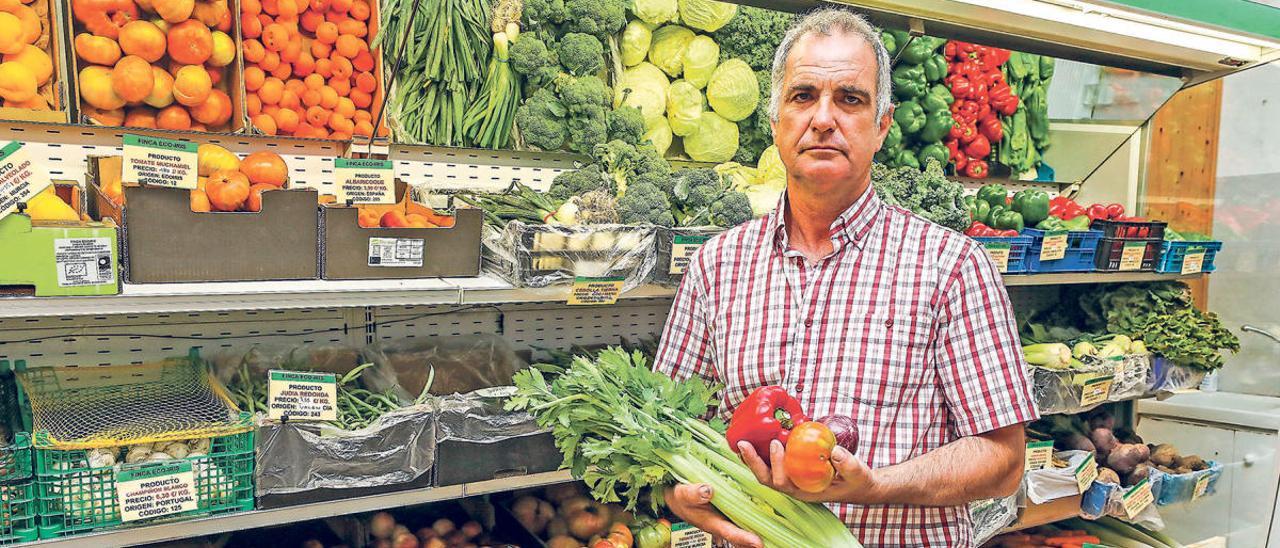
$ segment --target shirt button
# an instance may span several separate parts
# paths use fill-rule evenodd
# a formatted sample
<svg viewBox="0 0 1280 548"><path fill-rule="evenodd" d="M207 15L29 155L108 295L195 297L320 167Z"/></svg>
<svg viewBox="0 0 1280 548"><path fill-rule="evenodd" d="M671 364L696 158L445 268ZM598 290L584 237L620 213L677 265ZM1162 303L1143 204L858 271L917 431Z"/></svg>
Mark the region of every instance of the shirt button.
<svg viewBox="0 0 1280 548"><path fill-rule="evenodd" d="M804 321L804 325L807 327L811 327L813 323L812 319L810 318L811 319L807 319Z"/></svg>
<svg viewBox="0 0 1280 548"><path fill-rule="evenodd" d="M892 327L894 323L892 319L886 319L884 323L885 327Z"/></svg>
<svg viewBox="0 0 1280 548"><path fill-rule="evenodd" d="M802 393L804 389L804 385L800 383L797 383L795 387L795 392L798 393Z"/></svg>

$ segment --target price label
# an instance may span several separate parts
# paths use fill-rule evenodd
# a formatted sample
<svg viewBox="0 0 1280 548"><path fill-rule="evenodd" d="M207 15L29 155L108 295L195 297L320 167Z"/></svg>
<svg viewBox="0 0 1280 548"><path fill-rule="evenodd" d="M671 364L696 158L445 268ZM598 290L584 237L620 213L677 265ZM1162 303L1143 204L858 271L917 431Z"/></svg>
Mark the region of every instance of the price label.
<svg viewBox="0 0 1280 548"><path fill-rule="evenodd" d="M1147 242L1139 241L1137 242L1124 242L1118 271L1135 271L1141 269L1147 246Z"/></svg>
<svg viewBox="0 0 1280 548"><path fill-rule="evenodd" d="M139 465L120 469L115 474L117 502L122 521L129 522L197 510L195 483L192 461L174 460Z"/></svg>
<svg viewBox="0 0 1280 548"><path fill-rule="evenodd" d="M368 260L367 264L371 267L422 267L425 244L425 239L401 238L369 238Z"/></svg>
<svg viewBox="0 0 1280 548"><path fill-rule="evenodd" d="M625 282L625 277L575 277L566 305L611 305L616 303Z"/></svg>
<svg viewBox="0 0 1280 548"><path fill-rule="evenodd" d="M1204 259L1206 252L1204 248L1195 247L1188 250L1184 257L1181 268L1181 275L1193 274L1202 272Z"/></svg>
<svg viewBox="0 0 1280 548"><path fill-rule="evenodd" d="M1114 376L1108 375L1085 380L1082 384L1080 404L1083 408L1106 401L1109 396L1114 380Z"/></svg>
<svg viewBox="0 0 1280 548"><path fill-rule="evenodd" d="M1198 478L1197 479L1194 487L1192 499L1193 501L1205 496L1209 487L1210 479L1210 474L1205 473Z"/></svg>
<svg viewBox="0 0 1280 548"><path fill-rule="evenodd" d="M983 244L987 253L998 268L999 272L1003 273L1007 272L1010 253L1011 245L1007 243L988 242Z"/></svg>
<svg viewBox="0 0 1280 548"><path fill-rule="evenodd" d="M1077 466L1073 473L1080 493L1084 493L1092 484L1097 477L1097 464L1093 453L1090 453L1081 464Z"/></svg>
<svg viewBox="0 0 1280 548"><path fill-rule="evenodd" d="M671 548L710 548L713 540L711 534L701 530L687 523L681 522L672 524L671 529Z"/></svg>
<svg viewBox="0 0 1280 548"><path fill-rule="evenodd" d="M337 194L336 199L339 204L386 204L395 203L393 163L389 160L334 158L334 169L337 186Z"/></svg>
<svg viewBox="0 0 1280 548"><path fill-rule="evenodd" d="M19 203L25 203L52 184L47 171L39 164L31 161L28 150L21 142L12 142L0 149L0 220L16 210Z"/></svg>
<svg viewBox="0 0 1280 548"><path fill-rule="evenodd" d="M268 418L275 420L285 419L299 421L328 421L337 419L336 400L337 396L336 375L332 374L271 370L268 374Z"/></svg>
<svg viewBox="0 0 1280 548"><path fill-rule="evenodd" d="M192 142L126 134L123 139L123 164L122 181L152 186L189 189L197 188L198 170L198 146Z"/></svg>
<svg viewBox="0 0 1280 548"><path fill-rule="evenodd" d="M673 235L671 259L669 267L669 274L676 275L680 275L684 273L693 255L711 236L702 235L698 236L688 235Z"/></svg>
<svg viewBox="0 0 1280 548"><path fill-rule="evenodd" d="M1124 492L1122 495L1122 503L1126 515L1130 520L1135 519L1137 515L1153 503L1154 499L1149 479L1144 479Z"/></svg>
<svg viewBox="0 0 1280 548"><path fill-rule="evenodd" d="M1053 453L1053 441L1049 440L1047 441L1033 442L1026 445L1024 470L1030 471L1043 469L1048 467L1052 459Z"/></svg>
<svg viewBox="0 0 1280 548"><path fill-rule="evenodd" d="M1068 245L1068 231L1050 231L1044 236L1040 253L1040 260L1044 261L1064 259Z"/></svg>

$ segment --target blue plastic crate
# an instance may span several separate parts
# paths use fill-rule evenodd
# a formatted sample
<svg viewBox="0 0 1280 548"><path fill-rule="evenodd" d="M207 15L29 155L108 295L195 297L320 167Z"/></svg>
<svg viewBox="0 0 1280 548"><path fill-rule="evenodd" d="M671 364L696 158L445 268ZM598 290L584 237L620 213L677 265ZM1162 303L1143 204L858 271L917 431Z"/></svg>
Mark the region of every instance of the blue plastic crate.
<svg viewBox="0 0 1280 548"><path fill-rule="evenodd" d="M1184 257L1193 248L1204 248L1205 254L1202 265L1202 272L1212 272L1216 269L1214 262L1216 255L1223 247L1223 241L1166 241L1162 242L1162 256L1156 267L1157 272L1166 273L1181 273Z"/></svg>
<svg viewBox="0 0 1280 548"><path fill-rule="evenodd" d="M1010 251L1007 265L1006 274L1025 273L1028 267L1027 262L1028 250L1032 243L1033 237L1023 235L1011 237L973 237L973 239L984 245L991 243L1006 243L1010 245Z"/></svg>
<svg viewBox="0 0 1280 548"><path fill-rule="evenodd" d="M1027 252L1027 271L1033 273L1060 272L1089 272L1095 269L1094 259L1098 241L1102 238L1103 232L1099 230L1075 231L1068 232L1067 241L1067 248L1062 259L1046 261L1041 261L1040 257L1043 241L1047 231L1030 228L1024 228L1021 234L1034 238Z"/></svg>

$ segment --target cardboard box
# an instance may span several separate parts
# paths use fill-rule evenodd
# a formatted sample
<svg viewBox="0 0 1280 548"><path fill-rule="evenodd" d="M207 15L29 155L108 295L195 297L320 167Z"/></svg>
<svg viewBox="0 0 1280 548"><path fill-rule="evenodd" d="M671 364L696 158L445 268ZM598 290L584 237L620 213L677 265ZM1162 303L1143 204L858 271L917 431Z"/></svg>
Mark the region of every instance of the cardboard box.
<svg viewBox="0 0 1280 548"><path fill-rule="evenodd" d="M96 222L33 221L26 214L13 213L0 220L0 293L45 296L115 295L120 291L118 232L114 221ZM78 212L83 212L82 197L76 182L55 182L57 193Z"/></svg>
<svg viewBox="0 0 1280 548"><path fill-rule="evenodd" d="M265 192L261 212L191 212L189 190L124 184L125 205L117 205L102 193L102 186L120 180L123 158L111 156L89 158L88 177L93 194L90 198L91 212L99 218L113 218L121 228L125 280L135 283L318 279L319 269L318 255L317 193L312 188Z"/></svg>
<svg viewBox="0 0 1280 548"><path fill-rule="evenodd" d="M33 44L50 56L54 69L51 79L37 89L39 95L50 103L50 110L38 110L14 107L0 106L0 119L52 123L66 123L71 120L69 104L67 64L63 57L75 57L67 54L67 46L58 29L62 28L61 21L67 18L61 10L61 4L55 0L35 0L25 6L33 9L41 20L42 30L47 31L47 36L43 36Z"/></svg>
<svg viewBox="0 0 1280 548"><path fill-rule="evenodd" d="M1017 520L1012 524L1004 529L1004 532L1016 531L1080 516L1083 495L1076 495L1047 502L1043 504L1033 504L1029 502L1027 506L1020 513Z"/></svg>
<svg viewBox="0 0 1280 548"><path fill-rule="evenodd" d="M227 32L236 46L235 60L224 68L222 81L213 85L214 89L220 89L228 94L231 100L232 114L229 125L225 132L236 133L243 132L247 126L244 105L244 89L242 78L244 68L240 47L242 40L240 33L240 9L238 0L226 0L231 14L231 29ZM119 127L115 125L89 119L87 105L80 99L79 76L82 69L91 65L73 54L67 55L71 72L67 79L69 95L68 103L74 104L73 120L80 123L91 125ZM74 47L74 37L78 34L86 31L73 15L69 0L61 0L60 6L64 15L62 25L69 49ZM167 55L152 65L167 69L171 60ZM131 128L141 132L143 128ZM150 17L156 16L142 12ZM131 107L125 106L125 112Z"/></svg>
<svg viewBox="0 0 1280 548"><path fill-rule="evenodd" d="M322 258L324 279L377 279L479 276L481 260L481 234L484 216L481 210L461 207L455 211L454 227L418 228L365 228L358 225L359 207L327 203L321 210L321 224L323 232ZM400 181L396 182L397 205L364 206L380 212L398 210L408 213L429 213L431 209L412 200L408 186ZM407 254L418 254L419 260L398 260L385 254L393 247ZM391 266L399 264L409 264L418 266Z"/></svg>

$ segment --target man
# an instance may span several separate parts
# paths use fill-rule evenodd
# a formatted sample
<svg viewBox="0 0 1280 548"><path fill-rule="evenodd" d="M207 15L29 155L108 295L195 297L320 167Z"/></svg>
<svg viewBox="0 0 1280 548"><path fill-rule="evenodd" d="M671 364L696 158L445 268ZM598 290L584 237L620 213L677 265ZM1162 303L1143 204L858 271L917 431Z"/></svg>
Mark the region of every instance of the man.
<svg viewBox="0 0 1280 548"><path fill-rule="evenodd" d="M967 502L1012 494L1021 479L1024 447L1023 423L1037 418L1023 366L1013 313L997 270L976 242L880 201L870 186L870 164L891 124L889 58L876 30L859 16L832 8L809 14L790 28L774 57L770 112L775 141L788 172L788 188L774 213L731 230L707 243L693 258L674 301L655 367L676 377L697 375L726 384L721 412L725 416L759 385L782 385L798 398L811 416L852 416L861 436L856 456L838 447L831 458L839 476L830 488L816 495L797 491L780 465L785 448L775 441L769 455L757 455L748 443L735 448L760 481L804 500L826 502L867 546L968 546L974 544ZM708 485L680 485L667 493L667 504L681 518L737 546L761 546L759 538L725 520L709 503L714 494Z"/></svg>

